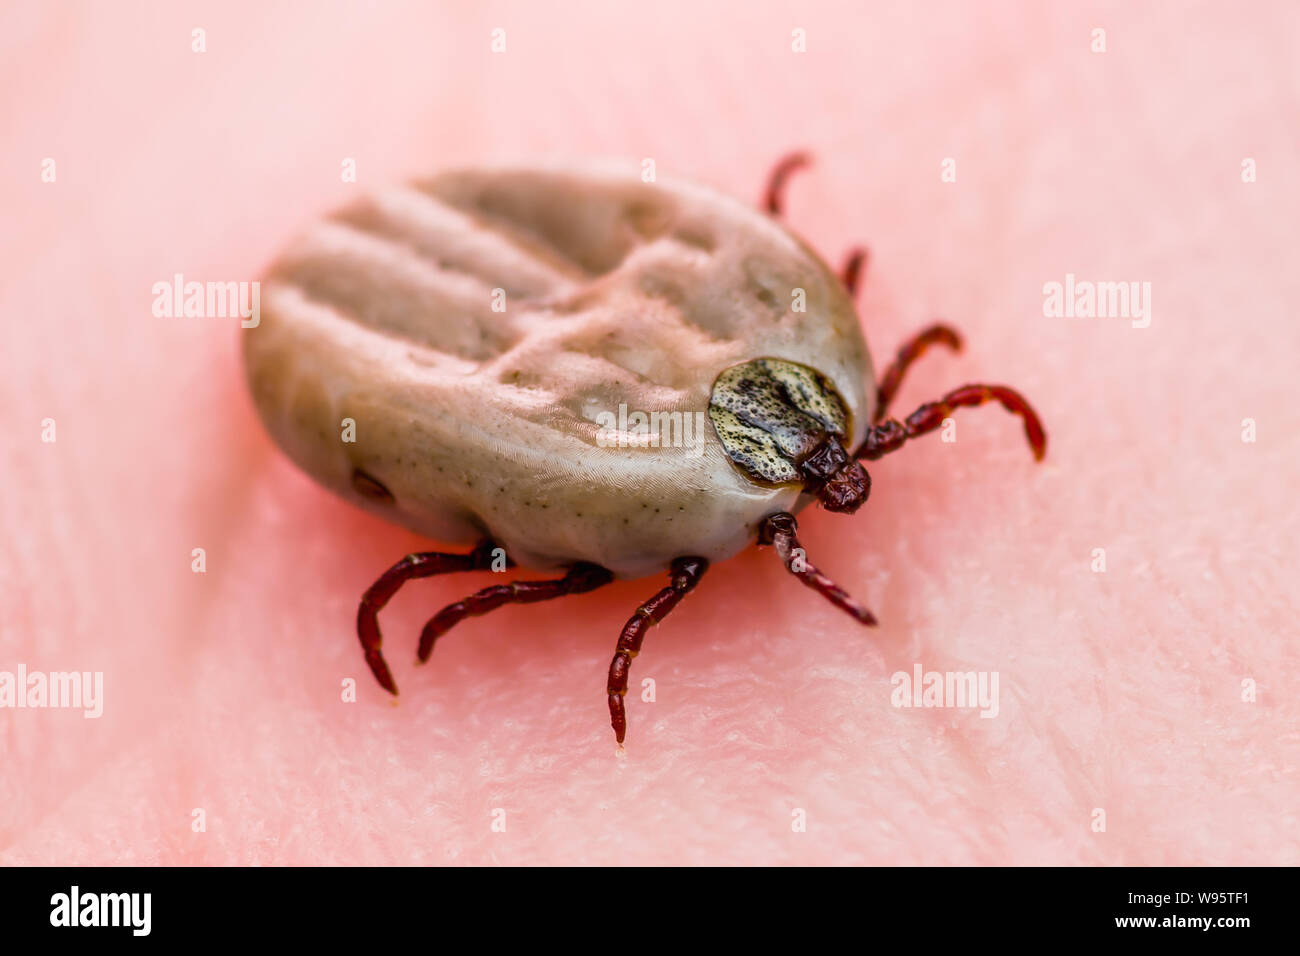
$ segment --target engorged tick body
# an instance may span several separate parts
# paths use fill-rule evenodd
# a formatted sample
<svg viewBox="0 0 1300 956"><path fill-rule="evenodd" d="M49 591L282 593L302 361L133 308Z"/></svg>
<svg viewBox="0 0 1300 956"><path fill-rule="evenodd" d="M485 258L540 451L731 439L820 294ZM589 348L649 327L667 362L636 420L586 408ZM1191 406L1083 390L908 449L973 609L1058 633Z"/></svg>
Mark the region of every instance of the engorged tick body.
<svg viewBox="0 0 1300 956"><path fill-rule="evenodd" d="M397 690L381 652L377 613L406 580L454 571L489 569L501 549L515 564L556 574L555 578L488 587L431 618L420 639L419 657L426 660L436 639L459 620L500 606L589 591L614 579L668 573L668 583L625 624L609 674L607 693L616 738L623 742L628 669L649 626L663 618L709 567L756 542L773 545L791 573L866 624L875 619L802 557L793 515L816 498L831 511L852 512L867 498L871 482L861 465L938 426L956 407L996 400L1022 417L1036 457L1043 454L1046 438L1035 414L1018 394L1002 386L966 385L900 422L883 417L906 366L930 343L960 346L954 331L934 325L908 344L877 384L851 297L865 256L854 252L839 276L776 221L784 177L805 159L796 154L774 171L764 214L706 188L678 182L645 183L625 169L566 167L461 171L378 193L318 224L282 255L262 282L262 323L243 332L249 381L261 416L280 447L320 482L368 509L438 541L473 546L463 554L432 552L408 556L383 575L363 596L357 626L367 661L384 688ZM656 436L610 434L609 422L653 420Z"/></svg>

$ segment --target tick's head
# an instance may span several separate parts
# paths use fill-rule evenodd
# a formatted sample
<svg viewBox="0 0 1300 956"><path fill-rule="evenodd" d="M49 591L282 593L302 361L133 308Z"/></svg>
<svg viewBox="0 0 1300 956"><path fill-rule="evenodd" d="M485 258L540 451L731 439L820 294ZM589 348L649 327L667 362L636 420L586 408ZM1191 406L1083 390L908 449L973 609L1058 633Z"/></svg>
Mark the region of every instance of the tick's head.
<svg viewBox="0 0 1300 956"><path fill-rule="evenodd" d="M829 511L851 513L857 510L870 494L870 478L859 462L844 449L849 423L845 403L829 380L811 367L783 360L762 358L724 369L714 384L709 407L710 416L727 456L753 480L766 484L800 484L805 492L816 496Z"/></svg>

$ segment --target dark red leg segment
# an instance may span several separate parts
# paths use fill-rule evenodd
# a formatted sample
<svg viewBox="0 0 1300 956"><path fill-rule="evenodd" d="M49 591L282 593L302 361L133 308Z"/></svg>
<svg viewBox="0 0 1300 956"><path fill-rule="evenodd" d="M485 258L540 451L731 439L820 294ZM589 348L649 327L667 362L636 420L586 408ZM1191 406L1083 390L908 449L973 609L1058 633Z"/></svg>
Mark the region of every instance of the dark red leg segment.
<svg viewBox="0 0 1300 956"><path fill-rule="evenodd" d="M926 328L903 343L898 350L894 361L886 370L879 383L874 422L880 422L885 416L887 408L894 397L908 368L932 345L943 344L955 351L960 351L962 347L960 335L950 327L939 323Z"/></svg>
<svg viewBox="0 0 1300 956"><path fill-rule="evenodd" d="M782 157L770 173L764 200L764 207L768 213L774 216L780 216L783 210L783 197L785 184L791 173L811 163L811 156L804 152L795 152Z"/></svg>
<svg viewBox="0 0 1300 956"><path fill-rule="evenodd" d="M940 427L956 408L966 406L978 406L990 401L999 401L1006 410L1023 418L1026 436L1037 461L1045 456L1047 438L1040 419L1024 397L1006 386L973 384L954 389L937 402L924 404L901 423L892 418L871 427L862 446L855 453L855 457L875 460L901 447L907 440L921 436Z"/></svg>
<svg viewBox="0 0 1300 956"><path fill-rule="evenodd" d="M852 247L846 256L841 271L841 278L851 297L856 296L866 266L869 260L869 252L863 247Z"/></svg>
<svg viewBox="0 0 1300 956"><path fill-rule="evenodd" d="M418 655L421 663L428 660L437 639L466 617L483 615L506 604L524 604L540 602L568 595L588 592L608 583L613 579L612 573L602 567L590 564L577 564L561 579L534 581L520 581L485 588L463 600L445 607L426 623L420 637Z"/></svg>
<svg viewBox="0 0 1300 956"><path fill-rule="evenodd" d="M767 517L759 527L758 545L773 545L786 568L806 585L865 625L874 626L877 622L873 614L809 562L796 536L797 526L794 516L788 513L777 513Z"/></svg>
<svg viewBox="0 0 1300 956"><path fill-rule="evenodd" d="M670 584L638 608L622 630L610 668L607 685L608 703L612 724L618 744L623 744L626 731L626 717L623 699L627 691L631 659L639 653L645 635L651 626L660 622L671 612L684 596L694 588L708 567L708 561L699 557L676 558L671 567Z"/></svg>
<svg viewBox="0 0 1300 956"><path fill-rule="evenodd" d="M480 545L467 555L427 552L408 555L392 567L370 586L361 599L357 617L357 630L367 663L379 684L394 695L399 693L381 652L382 638L377 619L378 614L403 584L410 580L454 572L489 569L492 565L496 545L489 541Z"/></svg>

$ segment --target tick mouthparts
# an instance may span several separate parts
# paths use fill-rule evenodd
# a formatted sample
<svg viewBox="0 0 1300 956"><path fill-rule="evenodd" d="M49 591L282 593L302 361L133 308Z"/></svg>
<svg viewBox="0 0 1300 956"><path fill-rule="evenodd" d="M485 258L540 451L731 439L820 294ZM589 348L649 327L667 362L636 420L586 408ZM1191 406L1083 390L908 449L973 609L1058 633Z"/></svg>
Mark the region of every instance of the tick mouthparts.
<svg viewBox="0 0 1300 956"><path fill-rule="evenodd" d="M818 498L824 508L830 512L851 514L857 511L870 495L871 480L869 475L858 461L854 459L847 462L843 468L818 488L810 489Z"/></svg>
<svg viewBox="0 0 1300 956"><path fill-rule="evenodd" d="M827 436L815 450L800 463L800 471L808 480L804 487L805 492L815 495L827 511L851 514L857 511L869 497L872 480L858 460L850 456L835 436Z"/></svg>

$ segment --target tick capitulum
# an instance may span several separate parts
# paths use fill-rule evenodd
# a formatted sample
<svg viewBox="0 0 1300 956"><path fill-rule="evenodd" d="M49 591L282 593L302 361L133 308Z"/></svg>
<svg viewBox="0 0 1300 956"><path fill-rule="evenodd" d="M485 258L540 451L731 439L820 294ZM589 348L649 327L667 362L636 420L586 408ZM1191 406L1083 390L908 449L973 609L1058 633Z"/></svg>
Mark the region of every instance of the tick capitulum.
<svg viewBox="0 0 1300 956"><path fill-rule="evenodd" d="M772 170L762 213L687 182L647 184L620 171L560 167L452 172L368 198L317 225L273 266L263 284L261 324L243 332L250 385L262 419L281 446L322 483L377 514L438 540L478 544L466 553L427 552L405 556L365 591L356 625L367 663L384 689L398 691L382 653L378 614L406 581L453 572L498 570L513 562L557 576L486 587L434 614L418 639L419 660L458 622L512 603L531 603L594 590L614 580L667 572L668 582L633 613L619 636L606 687L611 723L621 746L630 667L647 634L696 586L709 566L755 543L772 547L794 577L863 624L877 623L870 611L809 562L798 540L795 512L815 499L829 512L854 513L867 499L872 483L864 465L939 427L958 408L997 402L1021 419L1035 459L1045 455L1046 432L1024 397L1002 385L965 384L899 420L886 415L908 367L931 345L960 349L958 334L934 324L906 342L877 382L852 301L868 260L864 249L851 250L837 275L777 223L787 176L809 160L793 153ZM623 406L650 414L693 415L706 408L711 425L697 447L598 443L593 413ZM351 439L338 440L339 421L354 422Z"/></svg>

